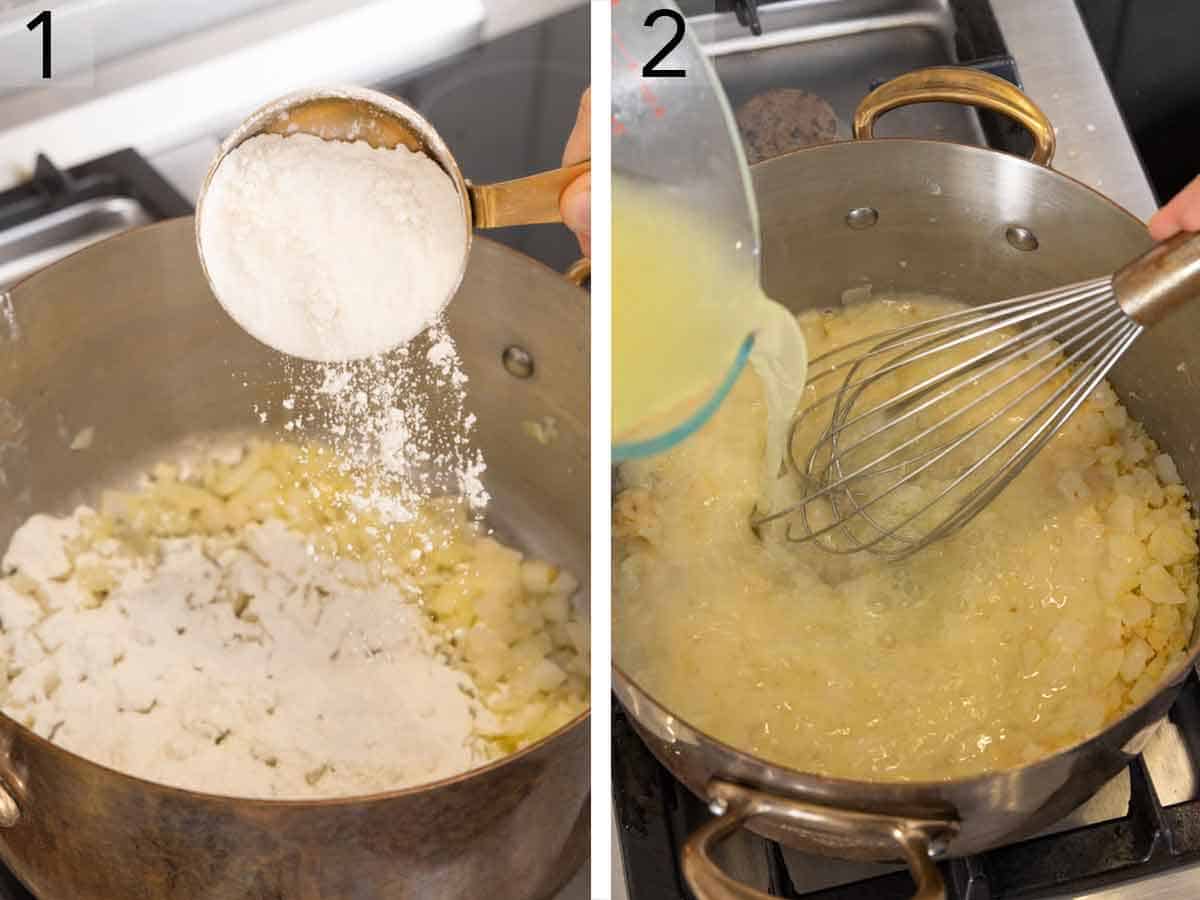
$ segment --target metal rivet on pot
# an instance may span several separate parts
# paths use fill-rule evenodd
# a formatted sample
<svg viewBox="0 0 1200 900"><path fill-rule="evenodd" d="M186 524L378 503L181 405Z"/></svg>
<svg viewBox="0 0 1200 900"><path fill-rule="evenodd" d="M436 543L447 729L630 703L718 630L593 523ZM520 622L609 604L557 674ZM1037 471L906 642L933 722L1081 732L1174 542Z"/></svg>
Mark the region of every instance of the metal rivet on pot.
<svg viewBox="0 0 1200 900"><path fill-rule="evenodd" d="M0 828L9 828L16 825L20 817L20 811L16 802L8 791L0 786Z"/></svg>
<svg viewBox="0 0 1200 900"><path fill-rule="evenodd" d="M502 355L502 362L507 372L517 378L526 379L532 376L534 369L534 361L532 356L523 348L514 345L505 349Z"/></svg>
<svg viewBox="0 0 1200 900"><path fill-rule="evenodd" d="M1032 251L1038 249L1039 243L1035 234L1028 228L1018 225L1009 225L1005 231L1005 236L1009 244L1016 249L1022 251Z"/></svg>
<svg viewBox="0 0 1200 900"><path fill-rule="evenodd" d="M851 210L846 214L845 221L848 227L856 230L860 230L872 227L878 222L879 214L876 209L869 207L859 207Z"/></svg>

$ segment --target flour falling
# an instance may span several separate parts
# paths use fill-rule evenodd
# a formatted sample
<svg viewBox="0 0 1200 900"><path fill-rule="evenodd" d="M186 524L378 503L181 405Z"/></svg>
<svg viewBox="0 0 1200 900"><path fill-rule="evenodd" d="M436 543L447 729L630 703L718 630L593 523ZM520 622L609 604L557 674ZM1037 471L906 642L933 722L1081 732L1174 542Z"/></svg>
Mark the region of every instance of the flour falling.
<svg viewBox="0 0 1200 900"><path fill-rule="evenodd" d="M283 374L292 392L274 407L256 407L262 423L281 427L291 439L319 439L332 449L358 489L337 500L388 525L407 523L417 509L434 497L450 495L462 498L470 512L482 517L491 498L482 480L487 466L474 437L478 419L468 406L468 378L446 324L439 320L414 340L384 356L343 363L288 363Z"/></svg>

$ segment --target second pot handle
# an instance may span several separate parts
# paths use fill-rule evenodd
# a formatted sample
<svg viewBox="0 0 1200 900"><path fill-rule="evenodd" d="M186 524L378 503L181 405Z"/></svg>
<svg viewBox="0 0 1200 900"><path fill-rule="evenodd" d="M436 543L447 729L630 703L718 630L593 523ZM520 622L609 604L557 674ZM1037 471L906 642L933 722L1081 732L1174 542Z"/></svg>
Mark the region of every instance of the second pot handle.
<svg viewBox="0 0 1200 900"><path fill-rule="evenodd" d="M591 272L591 261L589 257L581 257L568 268L564 273L564 277L573 284L578 287L583 288L590 278Z"/></svg>
<svg viewBox="0 0 1200 900"><path fill-rule="evenodd" d="M946 900L944 882L932 856L932 850L942 844L958 830L954 821L893 817L832 808L777 796L718 779L709 782L708 795L713 806L724 811L690 836L681 852L681 867L688 886L698 900L770 900L769 896L729 876L716 865L711 853L719 843L752 819L761 818L819 833L851 840L869 836L882 842L892 841L908 865L917 887L913 900Z"/></svg>
<svg viewBox="0 0 1200 900"><path fill-rule="evenodd" d="M1034 149L1030 157L1032 162L1048 166L1053 159L1056 143L1054 128L1045 113L1023 92L1009 81L986 72L961 67L930 67L903 74L885 83L869 93L860 103L853 118L853 132L855 139L871 139L875 121L886 112L907 105L929 102L950 102L981 107L1005 115L1022 125L1034 138Z"/></svg>

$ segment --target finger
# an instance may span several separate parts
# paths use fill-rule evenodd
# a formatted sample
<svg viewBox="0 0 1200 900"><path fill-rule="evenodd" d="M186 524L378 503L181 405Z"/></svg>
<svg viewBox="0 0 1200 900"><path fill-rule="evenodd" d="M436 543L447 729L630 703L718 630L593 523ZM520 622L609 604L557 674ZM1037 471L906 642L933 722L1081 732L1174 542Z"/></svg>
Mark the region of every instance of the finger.
<svg viewBox="0 0 1200 900"><path fill-rule="evenodd" d="M590 257L590 173L585 173L571 183L560 197L560 209L564 223L576 236L585 255Z"/></svg>
<svg viewBox="0 0 1200 900"><path fill-rule="evenodd" d="M1148 222L1148 229L1151 237L1154 241L1159 242L1166 240L1180 231L1181 227L1173 215L1169 215L1165 207L1157 212Z"/></svg>
<svg viewBox="0 0 1200 900"><path fill-rule="evenodd" d="M565 148L561 165L568 166L587 160L590 156L590 86L582 96L575 123Z"/></svg>
<svg viewBox="0 0 1200 900"><path fill-rule="evenodd" d="M1162 241L1181 231L1200 231L1200 175L1152 217L1149 223L1150 235L1157 241Z"/></svg>

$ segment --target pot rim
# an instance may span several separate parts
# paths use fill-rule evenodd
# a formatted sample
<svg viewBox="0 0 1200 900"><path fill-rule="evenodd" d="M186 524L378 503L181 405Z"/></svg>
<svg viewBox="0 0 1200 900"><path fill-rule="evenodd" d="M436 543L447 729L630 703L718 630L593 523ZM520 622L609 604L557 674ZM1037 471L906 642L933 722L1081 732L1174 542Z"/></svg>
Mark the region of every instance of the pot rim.
<svg viewBox="0 0 1200 900"><path fill-rule="evenodd" d="M66 757L122 779L129 780L152 792L183 797L210 803L234 803L259 809L288 812L309 809L381 803L457 785L476 777L496 771L565 738L569 734L589 723L592 706L590 695L587 708L554 731L521 749L484 764L438 780L403 788L335 797L292 799L258 798L193 790L149 780L102 764L49 741L0 710L1 731L15 729L23 738L41 751ZM68 261L113 242L135 239L143 232L172 226L178 228L182 222L193 220L189 235L195 231L193 215L172 218L137 226L75 251L46 267L31 273L0 292L14 299L19 291L36 289L35 280ZM474 243L488 246L504 255L544 270L578 293L582 301L590 306L590 294L546 264L486 236L476 234ZM213 301L222 314L227 315L214 296Z"/></svg>
<svg viewBox="0 0 1200 900"><path fill-rule="evenodd" d="M954 152L1005 157L1031 168L1048 172L1075 185L1102 201L1145 229L1146 223L1126 208L1101 191L1077 178L1054 167L1052 162L1044 166L1016 153L946 139L891 136L860 139L851 138L800 148L760 161L749 166L752 175L757 169L769 167L799 154L815 154L825 152L837 152L847 145L856 146L879 145L932 145L942 148L955 148Z"/></svg>
<svg viewBox="0 0 1200 900"><path fill-rule="evenodd" d="M568 736L571 732L588 724L591 714L590 700L587 708L555 731L512 753L457 774L404 788L384 790L371 793L319 798L260 798L193 790L154 781L107 766L53 743L0 711L0 717L6 725L23 733L22 737L42 751L67 757L121 779L131 781L154 793L179 796L210 803L235 803L245 806L274 811L298 811L304 809L377 804L457 785L482 775L496 771Z"/></svg>
<svg viewBox="0 0 1200 900"><path fill-rule="evenodd" d="M0 296L11 295L62 264L79 256L98 249L111 242L123 241L153 230L164 229L168 226L179 227L180 223L191 220L194 234L194 214L181 216L140 224L73 251L41 269L29 273L0 291ZM590 293L585 289L542 261L527 255L493 238L480 234L475 234L472 241L472 252L476 241L489 246L494 250L500 251L502 255L518 259L539 269L546 271L576 290L590 306ZM224 309L214 295L213 299L224 314Z"/></svg>
<svg viewBox="0 0 1200 900"><path fill-rule="evenodd" d="M1190 640L1191 647L1183 661L1164 674L1152 695L1108 724L1098 733L1025 764L1003 769L995 769L960 777L933 781L921 780L869 781L809 772L763 758L737 748L699 728L664 705L618 665L614 657L611 666L615 679L614 690L625 706L623 694L631 693L697 735L746 766L771 769L820 789L834 791L886 790L898 799L906 795L977 787L996 777L1045 766L1061 765L1080 748L1099 741L1137 716L1163 693L1194 672L1200 657L1200 617L1199 613ZM798 149L754 164L749 168L753 172L801 154L842 152L846 146L882 144L936 145L940 148L953 148L951 152L1005 156L1023 165L1045 171L1069 182L1101 200L1145 229L1145 223L1111 198L1087 184L1048 165L1044 166L1012 153L946 140L900 137L884 137L867 139L850 139ZM758 787L772 793L789 793L789 785L760 782ZM1197 498L1189 496L1195 514Z"/></svg>

